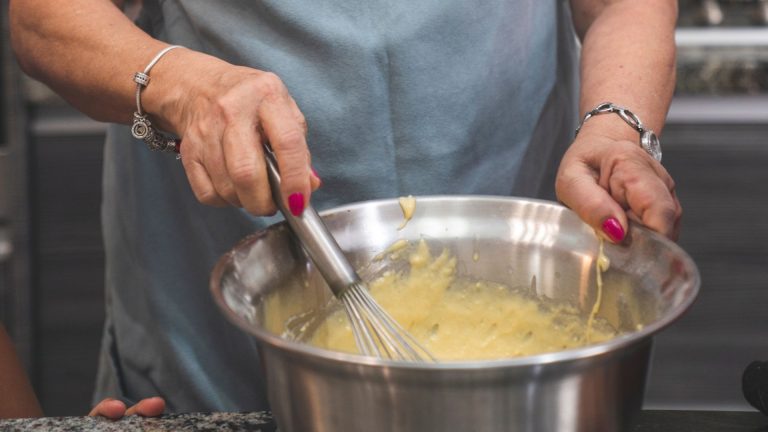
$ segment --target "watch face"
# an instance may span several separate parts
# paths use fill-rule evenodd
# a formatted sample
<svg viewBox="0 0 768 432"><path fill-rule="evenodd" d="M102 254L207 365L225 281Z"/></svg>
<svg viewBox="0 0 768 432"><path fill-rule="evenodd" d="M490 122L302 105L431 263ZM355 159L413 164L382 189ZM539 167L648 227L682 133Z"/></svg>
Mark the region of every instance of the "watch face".
<svg viewBox="0 0 768 432"><path fill-rule="evenodd" d="M657 161L661 162L662 156L661 148L659 140L657 136L651 131L645 131L641 137L641 145L643 149Z"/></svg>

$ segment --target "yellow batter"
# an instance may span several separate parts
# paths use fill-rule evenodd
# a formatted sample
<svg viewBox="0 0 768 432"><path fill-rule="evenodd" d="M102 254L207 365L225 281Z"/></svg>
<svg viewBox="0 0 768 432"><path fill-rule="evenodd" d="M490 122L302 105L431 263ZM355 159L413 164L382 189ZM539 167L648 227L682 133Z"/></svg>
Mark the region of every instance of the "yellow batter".
<svg viewBox="0 0 768 432"><path fill-rule="evenodd" d="M404 219L400 225L398 226L398 230L402 230L412 218L416 207L416 200L411 194L406 197L399 197L399 204L403 213L403 217Z"/></svg>
<svg viewBox="0 0 768 432"><path fill-rule="evenodd" d="M501 284L464 280L456 276L456 258L445 251L434 258L425 242L421 241L409 255L410 270L401 272L388 271L370 284L370 291L379 304L439 360L495 359L551 352L603 341L613 337L617 334L606 322L593 317L599 307L598 302L588 320L580 315L578 310L570 305L545 303L526 294L513 291ZM328 349L349 352L357 352L353 336L344 310L339 308L311 335L310 344ZM397 244L396 250L402 250L403 244Z"/></svg>
<svg viewBox="0 0 768 432"><path fill-rule="evenodd" d="M604 241L602 237L598 235L599 243L599 247L595 269L596 276L597 296L591 312L588 319L586 334L586 340L588 343L592 342L592 333L595 320L598 312L602 303L603 286L602 275L605 271L607 271L610 265L610 261L604 253Z"/></svg>

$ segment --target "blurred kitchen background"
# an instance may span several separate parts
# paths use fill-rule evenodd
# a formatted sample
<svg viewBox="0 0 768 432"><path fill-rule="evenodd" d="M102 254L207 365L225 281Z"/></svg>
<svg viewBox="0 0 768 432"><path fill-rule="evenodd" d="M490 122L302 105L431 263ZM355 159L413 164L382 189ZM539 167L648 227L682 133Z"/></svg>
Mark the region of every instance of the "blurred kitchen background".
<svg viewBox="0 0 768 432"><path fill-rule="evenodd" d="M676 96L662 138L665 166L677 181L679 198L685 210L681 246L692 255L701 270L703 285L698 301L685 317L657 337L645 408L666 409L749 409L740 392L742 370L752 359L768 360L768 156L768 0L680 0L678 82ZM14 338L47 415L82 415L89 411L103 317L103 275L104 259L99 219L102 147L105 126L80 115L42 86L21 76L10 53L7 35L7 0L2 1L3 44L0 53L0 230L0 319Z"/></svg>

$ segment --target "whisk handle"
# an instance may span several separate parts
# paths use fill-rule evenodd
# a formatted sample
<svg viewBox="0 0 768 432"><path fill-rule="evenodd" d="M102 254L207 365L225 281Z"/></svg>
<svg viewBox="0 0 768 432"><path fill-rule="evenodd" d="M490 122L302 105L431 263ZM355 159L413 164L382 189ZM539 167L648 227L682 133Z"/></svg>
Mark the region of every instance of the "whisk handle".
<svg viewBox="0 0 768 432"><path fill-rule="evenodd" d="M301 216L297 217L292 214L286 206L281 196L280 186L281 180L276 159L274 154L268 145L264 145L268 177L273 198L276 205L295 234L299 239L304 249L334 293L338 298L350 285L360 282L360 278L352 267L339 246L318 214L310 204L304 210Z"/></svg>

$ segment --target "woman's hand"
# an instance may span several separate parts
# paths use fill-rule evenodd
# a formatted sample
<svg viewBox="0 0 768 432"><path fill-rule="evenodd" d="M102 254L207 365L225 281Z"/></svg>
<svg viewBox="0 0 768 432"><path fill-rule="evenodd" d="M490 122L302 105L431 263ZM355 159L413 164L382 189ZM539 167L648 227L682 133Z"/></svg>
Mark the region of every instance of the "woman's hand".
<svg viewBox="0 0 768 432"><path fill-rule="evenodd" d="M276 211L268 183L262 143L269 142L276 156L282 180L281 192L286 206L295 215L300 215L308 202L312 191L320 187L320 181L312 168L306 137L306 123L303 115L280 78L274 74L246 67L235 66L214 57L184 49L178 49L167 54L152 71L150 84L143 93L142 100L150 117L159 118L162 127L177 133L182 139L180 151L183 165L195 196L202 203L217 206L231 205L244 208L254 215L270 215Z"/></svg>
<svg viewBox="0 0 768 432"><path fill-rule="evenodd" d="M124 416L135 415L139 415L145 417L156 417L162 414L165 408L165 400L159 397L153 397L144 399L127 409L125 404L121 401L111 398L107 398L103 400L94 407L89 414L89 416L101 416L113 420L118 420Z"/></svg>
<svg viewBox="0 0 768 432"><path fill-rule="evenodd" d="M563 157L557 176L556 191L559 200L574 211L586 222L613 242L621 242L625 236L630 218L674 240L678 237L682 209L676 196L674 182L663 166L644 151L637 142L637 134L633 130L635 140L603 134L585 127Z"/></svg>
<svg viewBox="0 0 768 432"><path fill-rule="evenodd" d="M641 2L630 0L571 0L574 23L582 42L580 71L581 75L579 105L581 116L607 101L630 109L642 122L645 128L661 133L675 86L675 36L678 2L674 0L649 0ZM593 117L587 121L561 162L556 183L557 198L578 213L581 218L612 241L619 242L624 238L630 217L674 240L678 235L681 208L674 191L674 183L664 167L644 152L639 145L639 134L616 114L607 113Z"/></svg>
<svg viewBox="0 0 768 432"><path fill-rule="evenodd" d="M235 65L190 49L175 49L164 55L151 70L149 84L141 93L141 105L153 124L182 138L181 152L183 165L197 200L207 204L241 206L255 215L273 214L275 209L266 177L262 143L267 140L275 151L282 179L282 197L287 207L295 214L301 213L320 181L312 172L307 144L304 117L283 83L275 74ZM97 120L130 124L136 107L133 73L144 69L150 60L169 44L151 37L124 15L114 2L106 0L71 0L66 8L53 10L47 0L12 1L9 10L13 47L20 65L27 74L49 85L75 107ZM50 55L51 51L65 54Z"/></svg>

